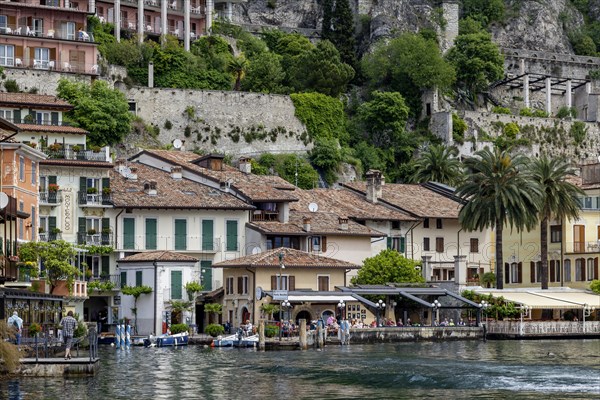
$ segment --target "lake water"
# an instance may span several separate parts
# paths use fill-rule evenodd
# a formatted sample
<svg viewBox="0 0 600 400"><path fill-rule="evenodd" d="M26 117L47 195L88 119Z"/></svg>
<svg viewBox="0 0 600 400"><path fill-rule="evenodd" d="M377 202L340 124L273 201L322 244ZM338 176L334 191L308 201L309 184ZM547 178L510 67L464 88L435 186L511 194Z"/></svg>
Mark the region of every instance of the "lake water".
<svg viewBox="0 0 600 400"><path fill-rule="evenodd" d="M117 350L108 346L100 347L101 367L97 376L85 378L23 378L0 381L0 399L158 399L344 399L355 398L386 399L394 398L419 399L431 398L524 399L600 399L600 340L578 340L574 341L497 341L431 342L338 346L330 345L323 350L259 352L251 349L214 349L192 346L185 348L133 348L129 350Z"/></svg>

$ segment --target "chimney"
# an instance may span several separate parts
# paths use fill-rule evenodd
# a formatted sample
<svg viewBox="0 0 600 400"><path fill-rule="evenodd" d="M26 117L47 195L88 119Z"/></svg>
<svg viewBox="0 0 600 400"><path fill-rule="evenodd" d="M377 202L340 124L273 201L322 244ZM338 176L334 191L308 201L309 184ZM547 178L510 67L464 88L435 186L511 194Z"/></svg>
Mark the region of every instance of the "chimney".
<svg viewBox="0 0 600 400"><path fill-rule="evenodd" d="M242 157L239 160L239 170L244 173L249 174L251 173L251 160L250 158Z"/></svg>
<svg viewBox="0 0 600 400"><path fill-rule="evenodd" d="M125 160L125 159L120 158L122 159L118 159L115 161L114 168L119 174L123 175L123 173L126 167Z"/></svg>
<svg viewBox="0 0 600 400"><path fill-rule="evenodd" d="M186 151L185 146L185 140L181 140L182 144L180 148L179 147L179 151Z"/></svg>
<svg viewBox="0 0 600 400"><path fill-rule="evenodd" d="M180 166L172 166L171 169L171 177L175 180L181 180L182 178L182 167Z"/></svg>
<svg viewBox="0 0 600 400"><path fill-rule="evenodd" d="M137 175L137 167L136 167L133 166L129 168L129 173L126 177L128 180L137 181L138 176Z"/></svg>
<svg viewBox="0 0 600 400"><path fill-rule="evenodd" d="M156 181L150 181L144 183L144 192L149 195L152 196L156 196L157 194L157 185Z"/></svg>
<svg viewBox="0 0 600 400"><path fill-rule="evenodd" d="M310 232L311 228L311 218L307 217L304 217L303 220L303 230L307 232Z"/></svg>
<svg viewBox="0 0 600 400"><path fill-rule="evenodd" d="M385 183L384 177L382 175L381 171L377 170L369 170L366 174L366 195L367 201L373 203L377 203L378 199L382 196L382 188Z"/></svg>
<svg viewBox="0 0 600 400"><path fill-rule="evenodd" d="M340 217L338 218L339 226L339 230L346 231L348 231L348 218Z"/></svg>

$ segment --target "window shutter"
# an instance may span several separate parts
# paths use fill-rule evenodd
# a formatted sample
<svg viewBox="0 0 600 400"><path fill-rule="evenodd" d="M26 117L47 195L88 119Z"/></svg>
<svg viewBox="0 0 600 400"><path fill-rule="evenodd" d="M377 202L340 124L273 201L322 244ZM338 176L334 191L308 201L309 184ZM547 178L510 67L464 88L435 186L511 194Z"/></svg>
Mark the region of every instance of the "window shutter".
<svg viewBox="0 0 600 400"><path fill-rule="evenodd" d="M171 299L181 299L182 297L182 271L171 271Z"/></svg>
<svg viewBox="0 0 600 400"><path fill-rule="evenodd" d="M143 284L143 271L136 271L136 287L142 286Z"/></svg>
<svg viewBox="0 0 600 400"><path fill-rule="evenodd" d="M122 271L120 274L120 288L127 286L127 271Z"/></svg>
<svg viewBox="0 0 600 400"><path fill-rule="evenodd" d="M549 282L555 282L555 261L553 260L552 259L549 263Z"/></svg>
<svg viewBox="0 0 600 400"><path fill-rule="evenodd" d="M86 229L86 218L84 217L79 217L78 220L78 243L82 245L85 241Z"/></svg>
<svg viewBox="0 0 600 400"><path fill-rule="evenodd" d="M86 204L87 202L87 178L85 177L80 177L79 199L81 205L82 204Z"/></svg>
<svg viewBox="0 0 600 400"><path fill-rule="evenodd" d="M49 234L53 232L51 231L56 228L56 218L55 216L51 216L49 217L48 218L48 226Z"/></svg>
<svg viewBox="0 0 600 400"><path fill-rule="evenodd" d="M277 278L279 278L275 275L272 275L271 278L271 290L277 290Z"/></svg>
<svg viewBox="0 0 600 400"><path fill-rule="evenodd" d="M212 261L201 261L200 263L201 269L201 273L203 290L210 291L212 291Z"/></svg>
<svg viewBox="0 0 600 400"><path fill-rule="evenodd" d="M157 219L146 219L145 245L147 250L153 250L157 249Z"/></svg>
<svg viewBox="0 0 600 400"><path fill-rule="evenodd" d="M586 262L584 258L581 258L580 264L581 274L581 281L586 281Z"/></svg>
<svg viewBox="0 0 600 400"><path fill-rule="evenodd" d="M48 184L57 184L57 176L49 176L48 179Z"/></svg>
<svg viewBox="0 0 600 400"><path fill-rule="evenodd" d="M518 283L522 283L523 282L522 273L522 262L519 262L518 265Z"/></svg>
<svg viewBox="0 0 600 400"><path fill-rule="evenodd" d="M187 221L182 219L175 219L175 250L187 250Z"/></svg>
<svg viewBox="0 0 600 400"><path fill-rule="evenodd" d="M59 113L57 112L51 112L51 124L54 125L58 125L59 123Z"/></svg>
<svg viewBox="0 0 600 400"><path fill-rule="evenodd" d="M226 223L226 251L238 251L238 225L237 221L232 220L228 220Z"/></svg>
<svg viewBox="0 0 600 400"><path fill-rule="evenodd" d="M535 283L535 271L536 269L535 262L530 262L530 281L531 283Z"/></svg>
<svg viewBox="0 0 600 400"><path fill-rule="evenodd" d="M391 249L392 247L392 237L388 236L387 239L387 249Z"/></svg>
<svg viewBox="0 0 600 400"><path fill-rule="evenodd" d="M597 256L594 260L594 279L599 279L599 260Z"/></svg>
<svg viewBox="0 0 600 400"><path fill-rule="evenodd" d="M102 218L101 221L101 229L104 230L110 229L110 219L108 218Z"/></svg>
<svg viewBox="0 0 600 400"><path fill-rule="evenodd" d="M510 265L507 263L505 263L504 279L505 283L510 283Z"/></svg>
<svg viewBox="0 0 600 400"><path fill-rule="evenodd" d="M202 220L202 250L213 251L213 241L214 243L213 234L213 220Z"/></svg>
<svg viewBox="0 0 600 400"><path fill-rule="evenodd" d="M21 111L20 109L18 110L14 110L13 113L13 123L17 124L21 123Z"/></svg>
<svg viewBox="0 0 600 400"><path fill-rule="evenodd" d="M238 277L237 280L237 294L243 294L243 279L242 277Z"/></svg>
<svg viewBox="0 0 600 400"><path fill-rule="evenodd" d="M110 188L110 178L106 177L104 179L103 177L101 181L102 185L102 189L109 188Z"/></svg>
<svg viewBox="0 0 600 400"><path fill-rule="evenodd" d="M289 276L288 277L288 290L290 291L294 291L295 289L295 276L291 275Z"/></svg>
<svg viewBox="0 0 600 400"><path fill-rule="evenodd" d="M321 252L323 253L327 251L327 238L326 236L322 236L321 243Z"/></svg>
<svg viewBox="0 0 600 400"><path fill-rule="evenodd" d="M103 255L101 260L102 264L101 265L101 275L106 276L108 277L110 274L110 260L109 256L105 255Z"/></svg>
<svg viewBox="0 0 600 400"><path fill-rule="evenodd" d="M405 251L405 237L400 237L400 247L399 251L400 253L404 253Z"/></svg>
<svg viewBox="0 0 600 400"><path fill-rule="evenodd" d="M135 218L123 218L123 249L135 249Z"/></svg>

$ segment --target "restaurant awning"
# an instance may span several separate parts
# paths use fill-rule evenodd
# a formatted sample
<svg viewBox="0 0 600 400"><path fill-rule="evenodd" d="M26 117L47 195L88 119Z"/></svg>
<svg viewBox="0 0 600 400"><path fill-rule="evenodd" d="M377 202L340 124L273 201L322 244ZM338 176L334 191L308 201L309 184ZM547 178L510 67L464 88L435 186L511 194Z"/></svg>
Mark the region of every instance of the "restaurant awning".
<svg viewBox="0 0 600 400"><path fill-rule="evenodd" d="M586 304L600 309L600 296L589 293L574 291L546 292L542 293L535 291L521 291L499 290L497 291L476 291L480 294L491 295L497 298L502 297L507 301L513 302L518 304L527 306L533 309L582 309Z"/></svg>
<svg viewBox="0 0 600 400"><path fill-rule="evenodd" d="M300 303L304 302L317 303L338 303L341 299L345 302L355 302L359 300L349 295L341 295L339 294L327 296L329 295L318 294L310 295L311 294L299 295L288 295L288 301L291 303Z"/></svg>

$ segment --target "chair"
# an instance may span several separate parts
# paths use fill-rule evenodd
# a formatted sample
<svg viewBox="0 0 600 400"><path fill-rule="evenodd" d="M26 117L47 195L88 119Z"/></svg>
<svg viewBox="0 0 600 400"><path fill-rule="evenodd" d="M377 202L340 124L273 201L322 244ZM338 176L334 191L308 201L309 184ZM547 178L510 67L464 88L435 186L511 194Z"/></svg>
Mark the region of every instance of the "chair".
<svg viewBox="0 0 600 400"><path fill-rule="evenodd" d="M178 36L179 36L179 29L176 29L173 31L173 35Z"/></svg>
<svg viewBox="0 0 600 400"><path fill-rule="evenodd" d="M29 36L35 36L35 32L28 27L30 26L27 26L26 29L26 35Z"/></svg>
<svg viewBox="0 0 600 400"><path fill-rule="evenodd" d="M81 39L84 41L90 41L90 37L88 33L83 31L81 31Z"/></svg>
<svg viewBox="0 0 600 400"><path fill-rule="evenodd" d="M53 30L48 30L47 35L48 38L54 38L55 31Z"/></svg>
<svg viewBox="0 0 600 400"><path fill-rule="evenodd" d="M152 26L151 25L147 25L146 28L147 31L151 32L152 30Z"/></svg>
<svg viewBox="0 0 600 400"><path fill-rule="evenodd" d="M97 74L98 72L98 66L99 65L95 64L91 66L90 72L93 74Z"/></svg>
<svg viewBox="0 0 600 400"><path fill-rule="evenodd" d="M4 28L5 32L4 33L8 34L12 34L12 29L9 27Z"/></svg>
<svg viewBox="0 0 600 400"><path fill-rule="evenodd" d="M21 34L22 30L22 27L18 27L17 29L16 27L15 34L17 35L21 35L22 33Z"/></svg>
<svg viewBox="0 0 600 400"><path fill-rule="evenodd" d="M34 58L33 63L33 68L36 69L42 68L42 62L39 60L35 60Z"/></svg>
<svg viewBox="0 0 600 400"><path fill-rule="evenodd" d="M169 4L169 8L174 9L178 8L177 7L177 1L175 0L173 2Z"/></svg>
<svg viewBox="0 0 600 400"><path fill-rule="evenodd" d="M105 23L105 18L102 16L100 16L98 17L101 23Z"/></svg>
<svg viewBox="0 0 600 400"><path fill-rule="evenodd" d="M22 60L19 58L15 58L15 66L20 67L22 66Z"/></svg>
<svg viewBox="0 0 600 400"><path fill-rule="evenodd" d="M48 69L50 70L54 70L55 66L55 61L49 61L48 64Z"/></svg>
<svg viewBox="0 0 600 400"><path fill-rule="evenodd" d="M135 29L135 27L133 23L132 22L128 22L128 29L133 29L131 30Z"/></svg>
<svg viewBox="0 0 600 400"><path fill-rule="evenodd" d="M63 65L63 70L66 71L70 72L71 70L71 64L68 62L64 62Z"/></svg>
<svg viewBox="0 0 600 400"><path fill-rule="evenodd" d="M190 32L190 37L193 41L194 40L196 39L196 34L194 32Z"/></svg>

